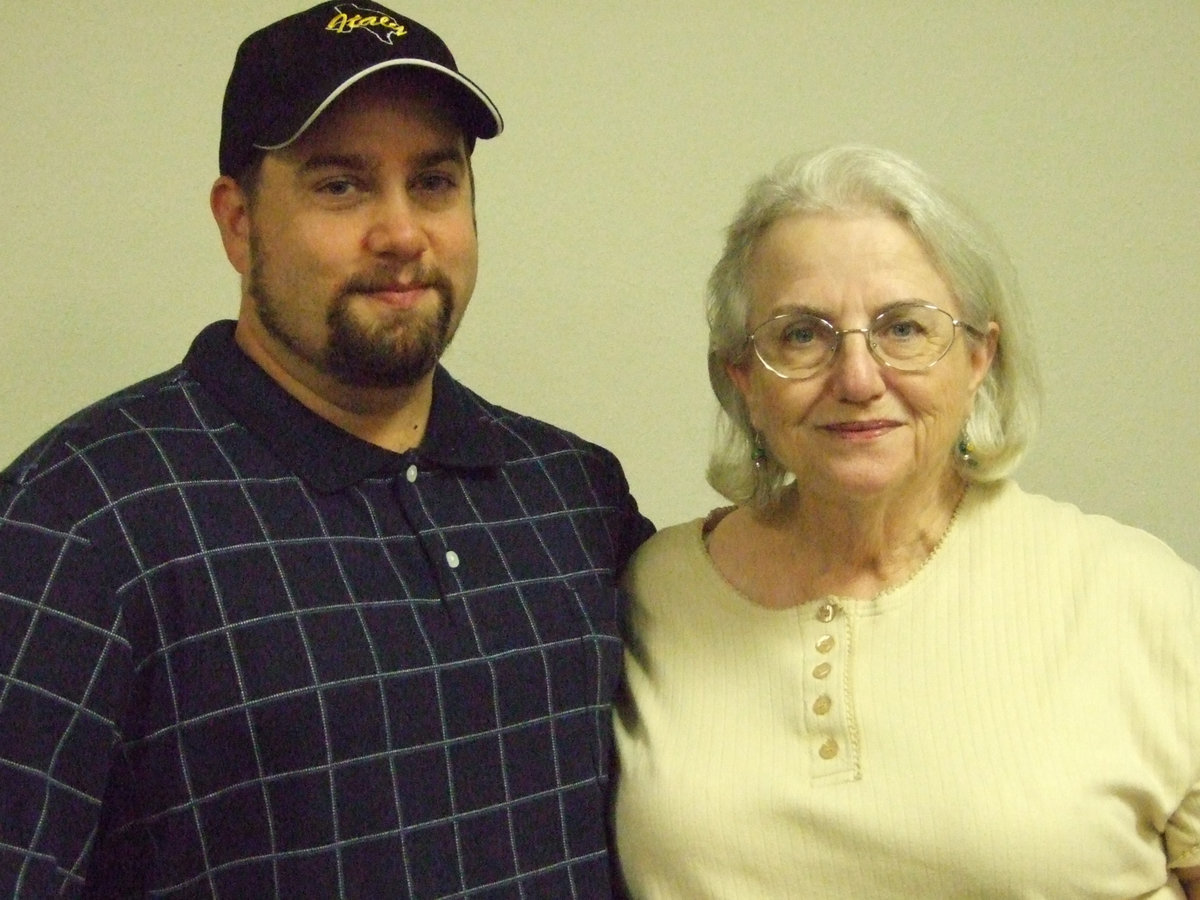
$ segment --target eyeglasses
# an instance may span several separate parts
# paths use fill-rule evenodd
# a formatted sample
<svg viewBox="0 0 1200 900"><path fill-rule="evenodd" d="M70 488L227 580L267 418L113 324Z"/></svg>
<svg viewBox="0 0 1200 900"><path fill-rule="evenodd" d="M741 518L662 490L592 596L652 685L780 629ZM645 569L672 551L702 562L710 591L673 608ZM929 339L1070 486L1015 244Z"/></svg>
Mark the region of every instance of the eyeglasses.
<svg viewBox="0 0 1200 900"><path fill-rule="evenodd" d="M804 313L789 313L771 318L756 327L748 336L758 358L767 369L784 379L803 380L815 376L832 362L844 335L860 333L865 336L870 353L880 364L902 371L919 371L933 366L947 354L960 327L976 338L983 338L983 333L934 305L912 301L893 305L876 316L867 328L837 330L829 321L818 316Z"/></svg>

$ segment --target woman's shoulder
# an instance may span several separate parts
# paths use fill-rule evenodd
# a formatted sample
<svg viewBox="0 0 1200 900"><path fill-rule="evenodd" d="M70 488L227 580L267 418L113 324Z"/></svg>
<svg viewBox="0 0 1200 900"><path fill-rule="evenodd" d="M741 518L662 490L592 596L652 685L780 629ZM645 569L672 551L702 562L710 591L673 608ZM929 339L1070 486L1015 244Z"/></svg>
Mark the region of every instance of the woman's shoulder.
<svg viewBox="0 0 1200 900"><path fill-rule="evenodd" d="M639 547L630 563L631 567L642 566L697 552L702 550L707 517L700 517L660 528Z"/></svg>
<svg viewBox="0 0 1200 900"><path fill-rule="evenodd" d="M691 590L709 590L721 582L708 551L706 540L713 523L722 517L724 511L718 510L706 516L681 522L662 528L643 543L634 554L624 576L624 584L636 591L664 589L673 592L686 587Z"/></svg>
<svg viewBox="0 0 1200 900"><path fill-rule="evenodd" d="M1018 552L1036 557L1049 557L1084 566L1094 572L1103 571L1170 580L1193 585L1200 584L1200 571L1185 561L1165 542L1145 530L1118 521L1108 516L1084 511L1074 504L1023 490L1014 481L1007 481L976 487L971 511L972 529L978 539L1012 547Z"/></svg>

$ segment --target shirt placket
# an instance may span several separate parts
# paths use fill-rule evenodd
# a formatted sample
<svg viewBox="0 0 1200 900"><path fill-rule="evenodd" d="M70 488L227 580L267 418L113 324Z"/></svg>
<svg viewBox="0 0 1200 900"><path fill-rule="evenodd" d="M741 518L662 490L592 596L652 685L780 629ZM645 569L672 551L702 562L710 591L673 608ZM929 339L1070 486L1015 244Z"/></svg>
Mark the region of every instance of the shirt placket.
<svg viewBox="0 0 1200 900"><path fill-rule="evenodd" d="M802 689L804 710L804 734L814 783L847 781L859 777L858 754L849 666L851 647L850 619L841 603L834 599L824 599L808 608L801 620L803 656Z"/></svg>
<svg viewBox="0 0 1200 900"><path fill-rule="evenodd" d="M423 505L436 501L431 497L421 495L436 489L429 472L423 472L416 463L409 464L394 486L394 493L406 519L427 560L438 585L438 595L444 600L459 595L462 589L457 573L464 561L459 551L447 541L443 532L428 518Z"/></svg>

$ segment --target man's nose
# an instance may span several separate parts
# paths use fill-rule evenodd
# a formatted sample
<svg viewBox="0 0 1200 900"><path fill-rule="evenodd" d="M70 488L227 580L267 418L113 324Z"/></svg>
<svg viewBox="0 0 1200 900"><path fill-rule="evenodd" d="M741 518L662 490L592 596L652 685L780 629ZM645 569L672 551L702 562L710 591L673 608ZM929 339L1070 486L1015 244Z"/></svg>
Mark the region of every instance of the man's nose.
<svg viewBox="0 0 1200 900"><path fill-rule="evenodd" d="M366 247L372 253L378 255L388 254L408 258L421 255L428 245L427 236L422 223L420 212L406 195L396 191L382 195L374 205L366 237Z"/></svg>

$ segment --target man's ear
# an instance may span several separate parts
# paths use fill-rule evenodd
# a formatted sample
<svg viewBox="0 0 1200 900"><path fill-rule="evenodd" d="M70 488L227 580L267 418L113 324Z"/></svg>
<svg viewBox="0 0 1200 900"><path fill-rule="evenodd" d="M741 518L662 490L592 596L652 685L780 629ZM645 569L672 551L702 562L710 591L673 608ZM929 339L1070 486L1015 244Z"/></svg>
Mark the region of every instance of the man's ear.
<svg viewBox="0 0 1200 900"><path fill-rule="evenodd" d="M210 208L219 230L226 255L234 269L241 275L246 275L250 267L250 219L248 198L239 184L230 176L221 176L215 182L210 193Z"/></svg>

